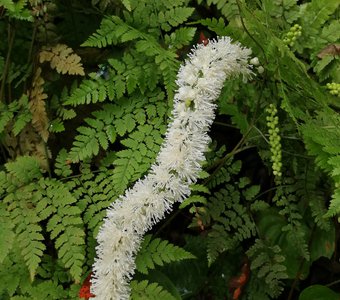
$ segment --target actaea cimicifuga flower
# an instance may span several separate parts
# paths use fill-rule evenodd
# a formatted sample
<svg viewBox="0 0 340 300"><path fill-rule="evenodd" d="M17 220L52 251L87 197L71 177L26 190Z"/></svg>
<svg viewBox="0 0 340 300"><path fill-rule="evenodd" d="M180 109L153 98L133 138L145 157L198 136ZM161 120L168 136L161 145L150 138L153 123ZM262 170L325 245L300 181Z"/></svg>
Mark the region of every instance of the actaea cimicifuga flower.
<svg viewBox="0 0 340 300"><path fill-rule="evenodd" d="M237 43L233 43L229 37L223 37L216 40L210 40L206 47L202 44L195 47L179 70L177 80L178 89L175 95L171 122L169 124L164 141L156 160L147 176L137 182L113 203L107 210L107 214L98 234L96 252L97 256L93 265L93 271L91 292L95 295L95 299L106 300L122 300L129 299L130 291L129 284L135 269L134 258L139 249L144 234L170 211L174 203L183 201L190 193L190 185L196 182L210 140L208 132L215 116L215 101L218 97L226 79L235 76L243 75L246 80L252 73L249 62L251 51Z"/></svg>

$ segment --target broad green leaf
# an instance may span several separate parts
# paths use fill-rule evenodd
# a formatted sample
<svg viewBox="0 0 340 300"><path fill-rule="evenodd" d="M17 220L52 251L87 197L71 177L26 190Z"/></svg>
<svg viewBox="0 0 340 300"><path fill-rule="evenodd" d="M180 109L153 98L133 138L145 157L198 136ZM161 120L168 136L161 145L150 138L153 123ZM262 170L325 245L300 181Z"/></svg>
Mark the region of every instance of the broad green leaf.
<svg viewBox="0 0 340 300"><path fill-rule="evenodd" d="M319 285L313 285L303 290L299 297L299 300L338 300L340 299L340 295L329 288L325 286Z"/></svg>

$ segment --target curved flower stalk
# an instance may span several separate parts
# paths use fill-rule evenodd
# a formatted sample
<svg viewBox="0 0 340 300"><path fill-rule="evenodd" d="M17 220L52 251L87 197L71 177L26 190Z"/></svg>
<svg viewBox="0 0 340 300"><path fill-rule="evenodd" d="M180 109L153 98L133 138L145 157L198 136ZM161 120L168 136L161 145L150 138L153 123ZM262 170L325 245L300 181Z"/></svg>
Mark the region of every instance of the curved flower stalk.
<svg viewBox="0 0 340 300"><path fill-rule="evenodd" d="M243 75L245 79L251 75L251 67L248 62L251 50L242 47L238 44L232 44L230 38L224 37L215 40L211 40L207 46L199 45L189 54L189 58L180 68L177 79L178 90L175 96L171 122L168 127L164 142L154 164L149 173L143 180L139 180L132 188L127 190L124 195L119 197L107 210L107 215L97 237L98 245L96 249L97 257L93 266L92 293L96 295L94 299L107 300L122 300L129 299L129 281L132 277L135 268L134 257L139 249L144 234L168 212L170 212L174 203L183 201L190 193L189 185L196 182L204 158L204 153L210 141L207 133L214 119L215 101L218 97L226 79L232 76Z"/></svg>

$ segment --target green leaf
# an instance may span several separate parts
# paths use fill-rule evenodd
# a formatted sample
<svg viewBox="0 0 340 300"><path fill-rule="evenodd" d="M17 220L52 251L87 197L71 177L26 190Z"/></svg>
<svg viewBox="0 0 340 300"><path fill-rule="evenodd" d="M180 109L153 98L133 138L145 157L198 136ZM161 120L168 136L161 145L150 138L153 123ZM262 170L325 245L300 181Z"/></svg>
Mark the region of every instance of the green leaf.
<svg viewBox="0 0 340 300"><path fill-rule="evenodd" d="M50 123L49 131L52 132L58 133L61 132L65 131L64 123L60 120L62 119L57 118L57 119L52 120L51 125Z"/></svg>
<svg viewBox="0 0 340 300"><path fill-rule="evenodd" d="M327 231L323 230L318 227L316 227L315 232L314 230L312 238L313 237L310 248L311 261L315 261L319 258L321 257L325 257L330 259L334 253L335 249L335 242L336 236L334 227L331 227L329 231Z"/></svg>
<svg viewBox="0 0 340 300"><path fill-rule="evenodd" d="M319 285L313 285L308 287L302 291L299 297L299 300L338 300L340 299L340 295L329 288L325 286Z"/></svg>

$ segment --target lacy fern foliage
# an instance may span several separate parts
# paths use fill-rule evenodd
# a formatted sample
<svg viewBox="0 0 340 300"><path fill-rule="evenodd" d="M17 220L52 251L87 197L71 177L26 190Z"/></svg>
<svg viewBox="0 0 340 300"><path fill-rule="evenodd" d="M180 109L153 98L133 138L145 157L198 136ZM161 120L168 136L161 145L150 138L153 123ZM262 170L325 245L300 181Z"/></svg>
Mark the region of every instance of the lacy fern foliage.
<svg viewBox="0 0 340 300"><path fill-rule="evenodd" d="M285 256L281 255L281 250L279 246L268 247L262 240L256 240L254 245L246 252L248 256L251 261L251 271L255 273L254 275L258 277L260 280L264 281L267 288L266 292L270 297L274 298L281 294L283 290L283 280L289 277L286 272L286 267L281 263L285 260Z"/></svg>
<svg viewBox="0 0 340 300"><path fill-rule="evenodd" d="M225 84L217 102L216 121L211 128L212 141L197 182L190 186L191 193L157 229L149 231L137 256L137 271L130 284L131 299L186 299L236 297L249 300L276 299L291 292L296 299L301 291L291 286L313 276L312 264L321 257L325 260L339 258L335 249L338 234L335 223L340 210L340 137L339 98L336 89L339 83L339 51L340 26L338 20L339 4L337 0L276 1L202 0L160 0L24 1L2 0L0 6L2 43L0 50L0 298L5 300L26 299L78 299L82 281L90 272L95 259L96 239L108 208L128 189L145 176L160 150L167 127L173 119L170 115L177 89L176 77L180 64L194 45L221 36L230 36L253 51L252 69L253 75L245 85L241 78L232 80ZM271 140L266 127L265 110L270 105L276 106L282 151L281 180L275 182L271 164ZM250 265L249 274L241 267L245 263ZM188 100L187 109L193 108Z"/></svg>

